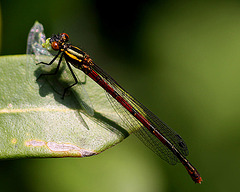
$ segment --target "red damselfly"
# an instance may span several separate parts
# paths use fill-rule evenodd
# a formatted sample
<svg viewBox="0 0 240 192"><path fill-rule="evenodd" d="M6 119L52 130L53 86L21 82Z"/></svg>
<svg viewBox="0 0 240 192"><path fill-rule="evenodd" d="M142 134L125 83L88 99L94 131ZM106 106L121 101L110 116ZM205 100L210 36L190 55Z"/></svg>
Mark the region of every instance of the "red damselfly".
<svg viewBox="0 0 240 192"><path fill-rule="evenodd" d="M69 37L65 32L48 38L44 44L45 48L49 49L51 48L57 52L56 56L49 63L43 62L37 64L52 65L56 59L59 58L58 64L55 71L51 74L47 73L41 74L38 79L44 76L57 74L63 59L64 58L75 82L71 85L65 88L62 97L64 97L68 89L72 87L78 83L78 80L75 75L71 65L82 71L98 84L108 93L109 99L113 106L115 107L116 111L121 110L120 116L124 121L135 133L145 145L146 145L159 156L171 164L175 164L180 161L184 166L195 183L201 183L202 179L198 172L185 157L188 155L188 150L183 138L174 131L164 123L155 115L124 89L110 76L94 63L92 59L83 51L79 48L69 43Z"/></svg>

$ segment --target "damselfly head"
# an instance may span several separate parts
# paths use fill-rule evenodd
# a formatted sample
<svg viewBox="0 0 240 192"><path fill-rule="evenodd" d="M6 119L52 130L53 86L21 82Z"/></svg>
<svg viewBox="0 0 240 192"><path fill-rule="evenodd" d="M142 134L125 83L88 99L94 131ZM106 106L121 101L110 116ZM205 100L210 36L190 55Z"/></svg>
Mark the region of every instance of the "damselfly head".
<svg viewBox="0 0 240 192"><path fill-rule="evenodd" d="M61 33L61 34L54 35L50 38L47 39L45 43L42 44L43 47L48 49L49 50L53 49L54 50L56 51L62 48L63 48L65 43L68 42L69 38L69 35L65 33Z"/></svg>

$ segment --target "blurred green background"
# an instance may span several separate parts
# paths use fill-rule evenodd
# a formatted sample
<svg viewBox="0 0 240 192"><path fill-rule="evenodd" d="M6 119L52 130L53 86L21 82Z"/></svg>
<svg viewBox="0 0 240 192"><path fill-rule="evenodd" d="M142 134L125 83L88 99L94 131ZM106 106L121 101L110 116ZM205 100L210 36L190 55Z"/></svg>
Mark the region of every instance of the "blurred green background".
<svg viewBox="0 0 240 192"><path fill-rule="evenodd" d="M238 183L240 168L240 86L240 1L234 0L208 1L181 1L153 0L133 2L127 1L117 1L75 0L61 1L1 0L2 26L1 37L1 55L24 54L28 33L36 19L44 25L47 36L60 32L65 32L69 34L72 42L87 51L97 64L110 74L125 88L184 138L187 143L190 152L189 159L198 169L204 181L201 185L194 184L182 165L171 166L159 158L132 135L118 145L97 156L79 159L68 158L58 159L30 159L6 161L0 161L0 191L34 191L38 192L47 191L81 191L152 192L165 191L169 192L178 191L229 191L238 190Z"/></svg>

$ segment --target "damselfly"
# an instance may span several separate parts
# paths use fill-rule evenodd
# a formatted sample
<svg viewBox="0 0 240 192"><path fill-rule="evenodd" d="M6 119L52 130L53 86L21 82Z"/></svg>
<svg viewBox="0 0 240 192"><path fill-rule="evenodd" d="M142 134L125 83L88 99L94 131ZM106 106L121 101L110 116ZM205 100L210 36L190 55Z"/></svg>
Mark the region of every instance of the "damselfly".
<svg viewBox="0 0 240 192"><path fill-rule="evenodd" d="M195 183L201 183L202 179L197 171L184 156L188 156L188 150L186 145L182 138L176 132L171 129L149 110L124 89L110 76L94 63L92 59L83 51L79 48L69 43L69 36L65 33L60 33L62 34L55 35L47 39L43 46L48 49L52 49L58 52L57 53L50 63L42 62L38 64L52 65L59 56L58 64L54 73L41 74L38 78L48 75L56 74L58 71L62 61L64 58L69 69L73 77L75 82L71 85L65 88L62 97L64 97L68 89L76 85L78 81L71 66L71 65L82 71L103 88L109 94L109 99L115 108L117 112L120 110L119 114L131 130L135 131L135 133L140 139L146 145L159 156L171 164L175 164L180 161L184 166Z"/></svg>

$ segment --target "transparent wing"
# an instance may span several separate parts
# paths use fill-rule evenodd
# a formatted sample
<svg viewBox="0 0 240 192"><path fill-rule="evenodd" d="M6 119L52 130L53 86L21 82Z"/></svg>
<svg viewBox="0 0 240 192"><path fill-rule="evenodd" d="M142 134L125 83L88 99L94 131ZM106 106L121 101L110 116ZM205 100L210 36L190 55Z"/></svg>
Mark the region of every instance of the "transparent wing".
<svg viewBox="0 0 240 192"><path fill-rule="evenodd" d="M103 78L105 82L109 85L122 97L130 104L143 116L168 140L185 156L189 155L188 154L188 150L186 144L179 134L178 134L164 123L156 116L132 96L127 92L113 79L100 68L94 64L93 69ZM124 122L126 128L132 132L148 147L155 153L170 164L175 164L179 161L175 155L158 139L145 127L128 112L125 108L121 106L121 104L116 101L111 95L107 94L109 100L112 105L121 118Z"/></svg>
<svg viewBox="0 0 240 192"><path fill-rule="evenodd" d="M42 73L49 73L55 70L58 60L51 65L36 65L37 63L42 62L49 63L53 59L53 55L46 49L41 46L46 41L46 37L44 31L43 25L36 21L30 31L28 36L27 45L27 54L26 71L26 75L27 81L30 86L35 89L38 89L46 82L38 81L39 87L36 82L36 78ZM94 115L93 107L89 97L84 87L84 82L81 82L78 77L79 83L71 89L79 103L88 114L92 116ZM70 83L74 82L73 78L71 78L71 74L66 72L65 68L65 62L62 63L61 78L65 80ZM50 83L54 90L60 94L62 94L64 88L59 88L57 84L54 84L54 82L49 80L48 83ZM86 81L85 74L84 76Z"/></svg>

